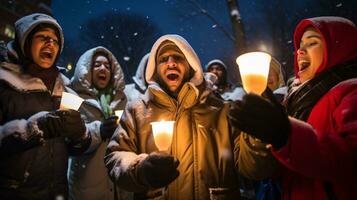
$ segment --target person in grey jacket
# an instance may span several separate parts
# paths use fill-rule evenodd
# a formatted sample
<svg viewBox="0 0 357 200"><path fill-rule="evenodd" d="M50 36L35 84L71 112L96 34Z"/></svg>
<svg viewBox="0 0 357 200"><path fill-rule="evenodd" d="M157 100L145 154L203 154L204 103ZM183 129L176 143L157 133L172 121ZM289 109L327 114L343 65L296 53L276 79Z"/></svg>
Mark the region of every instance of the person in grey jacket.
<svg viewBox="0 0 357 200"><path fill-rule="evenodd" d="M69 177L70 193L70 199L105 199L107 200L114 199L115 195L119 199L129 199L130 194L121 190L116 188L108 176L106 168L104 164L104 156L107 144L117 126L119 118L113 114L117 110L123 110L127 101L124 91L125 84L124 79L124 75L120 65L114 55L106 48L99 46L88 50L80 57L76 65L75 72L71 82L73 90L78 93L78 95L84 99L80 111L87 124L92 141L89 147L85 153L79 156L75 156L71 158Z"/></svg>
<svg viewBox="0 0 357 200"><path fill-rule="evenodd" d="M135 76L132 77L132 80L135 82L131 84L127 84L125 87L124 93L125 93L128 99L128 102L132 101L143 96L146 91L148 84L145 79L145 72L149 56L149 53L142 58L138 66Z"/></svg>
<svg viewBox="0 0 357 200"><path fill-rule="evenodd" d="M228 119L229 104L224 102L206 89L200 62L195 52L185 39L177 35L164 35L157 40L151 50L145 76L149 86L144 98L128 103L123 117L108 146L105 160L110 176L115 183L128 190L135 192L134 199L198 199L206 200L210 198L210 193L214 198L239 199L239 185L238 172L252 178L260 179L269 176L275 169L275 161L264 144L232 127ZM171 146L167 152L159 152L155 143L150 123L161 120L174 121L174 131Z"/></svg>
<svg viewBox="0 0 357 200"><path fill-rule="evenodd" d="M55 19L45 14L36 13L20 18L15 24L15 39L7 44L7 61L0 63L0 193L0 199L67 199L67 178L66 178L69 154L80 154L89 146L91 138L87 133L87 129L78 111L65 109L59 110L62 92L68 90L69 80L64 77L55 65L57 59L63 48L64 40L62 29Z"/></svg>

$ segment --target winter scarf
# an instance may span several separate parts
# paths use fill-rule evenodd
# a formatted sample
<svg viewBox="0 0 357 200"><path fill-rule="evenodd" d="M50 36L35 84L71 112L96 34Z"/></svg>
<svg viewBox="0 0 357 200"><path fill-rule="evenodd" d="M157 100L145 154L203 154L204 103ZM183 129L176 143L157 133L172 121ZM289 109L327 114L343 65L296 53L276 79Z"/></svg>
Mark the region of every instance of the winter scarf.
<svg viewBox="0 0 357 200"><path fill-rule="evenodd" d="M53 91L53 88L55 84L57 76L58 76L59 72L58 68L57 67L53 67L46 69L40 67L35 65L31 65L26 68L26 73L27 73L33 76L41 79L46 86L49 91Z"/></svg>
<svg viewBox="0 0 357 200"><path fill-rule="evenodd" d="M329 69L321 73L288 95L287 100L287 108L288 114L300 120L307 121L309 115L311 111L314 106L323 95L327 93L330 89L339 83L343 81L348 79L357 77L357 61L350 61Z"/></svg>

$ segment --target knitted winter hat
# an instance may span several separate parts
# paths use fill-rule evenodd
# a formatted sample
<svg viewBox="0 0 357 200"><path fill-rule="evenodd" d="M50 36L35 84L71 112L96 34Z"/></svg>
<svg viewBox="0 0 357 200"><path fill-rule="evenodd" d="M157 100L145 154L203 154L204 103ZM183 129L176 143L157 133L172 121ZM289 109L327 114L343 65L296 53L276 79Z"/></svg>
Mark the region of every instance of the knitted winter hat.
<svg viewBox="0 0 357 200"><path fill-rule="evenodd" d="M60 48L59 54L61 53L63 49L64 39L63 31L61 27L55 19L45 14L39 13L33 13L35 14L28 15L21 18L15 22L15 29L17 40L20 46L21 51L23 55L26 55L25 44L28 39L28 37L31 32L37 25L42 24L50 24L57 28L57 32L59 33L59 40Z"/></svg>

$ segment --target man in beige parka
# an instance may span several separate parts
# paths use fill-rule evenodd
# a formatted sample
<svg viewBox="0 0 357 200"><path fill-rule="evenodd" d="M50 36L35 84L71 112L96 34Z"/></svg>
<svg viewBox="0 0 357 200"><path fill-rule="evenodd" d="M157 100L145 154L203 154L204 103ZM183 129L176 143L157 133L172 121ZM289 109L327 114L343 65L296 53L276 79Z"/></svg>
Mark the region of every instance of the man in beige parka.
<svg viewBox="0 0 357 200"><path fill-rule="evenodd" d="M192 199L205 200L210 198L210 192L226 199L239 199L239 193L238 172L250 178L260 179L269 176L275 168L275 162L265 145L253 138L231 127L227 115L230 106L206 91L201 64L195 52L185 39L177 35L164 35L158 39L152 48L146 71L146 79L149 84L148 89L143 99L131 102L127 106L119 126L116 130L108 146L105 161L111 178L121 187L127 190L135 192L134 199L183 199L188 200ZM169 154L158 151L154 141L150 123L163 120L175 120L173 138Z"/></svg>

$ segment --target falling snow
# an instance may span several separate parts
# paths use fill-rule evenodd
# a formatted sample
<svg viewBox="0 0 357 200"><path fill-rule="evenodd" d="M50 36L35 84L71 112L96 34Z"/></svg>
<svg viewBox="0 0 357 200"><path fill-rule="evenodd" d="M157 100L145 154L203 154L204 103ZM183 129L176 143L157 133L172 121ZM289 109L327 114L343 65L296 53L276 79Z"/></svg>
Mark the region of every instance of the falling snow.
<svg viewBox="0 0 357 200"><path fill-rule="evenodd" d="M339 8L340 7L342 7L342 3L340 3L335 6Z"/></svg>
<svg viewBox="0 0 357 200"><path fill-rule="evenodd" d="M139 34L136 32L132 35L137 36Z"/></svg>
<svg viewBox="0 0 357 200"><path fill-rule="evenodd" d="M211 26L213 27L211 28L216 28L217 26L217 24L215 24Z"/></svg>
<svg viewBox="0 0 357 200"><path fill-rule="evenodd" d="M130 59L130 57L128 56L124 56L123 59L125 61L129 61Z"/></svg>

